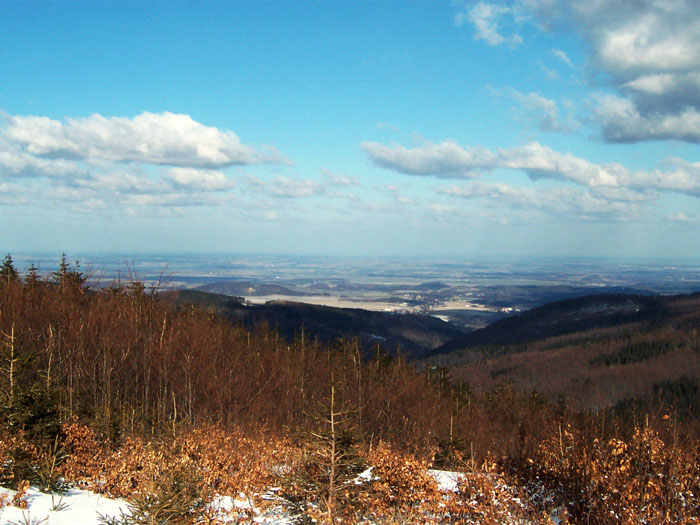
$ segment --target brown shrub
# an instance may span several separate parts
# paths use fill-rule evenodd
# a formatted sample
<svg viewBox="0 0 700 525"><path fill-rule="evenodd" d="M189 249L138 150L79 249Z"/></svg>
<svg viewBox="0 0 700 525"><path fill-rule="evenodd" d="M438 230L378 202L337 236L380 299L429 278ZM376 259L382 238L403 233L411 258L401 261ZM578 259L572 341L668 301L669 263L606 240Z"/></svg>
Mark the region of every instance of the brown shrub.
<svg viewBox="0 0 700 525"><path fill-rule="evenodd" d="M542 442L533 456L519 463L514 469L522 480L537 480L558 494L574 519L595 523L679 523L697 519L700 507L700 450L697 445L684 448L672 443L667 444L659 436L658 432L649 427L638 427L628 441L617 437L608 439L594 438L587 432L564 425L559 433Z"/></svg>

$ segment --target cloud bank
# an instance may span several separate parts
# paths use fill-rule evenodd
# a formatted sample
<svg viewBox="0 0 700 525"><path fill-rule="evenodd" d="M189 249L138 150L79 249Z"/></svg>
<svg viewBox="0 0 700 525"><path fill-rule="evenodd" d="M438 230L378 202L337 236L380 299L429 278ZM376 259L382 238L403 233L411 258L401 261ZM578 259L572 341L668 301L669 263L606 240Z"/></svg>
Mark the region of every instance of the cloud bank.
<svg viewBox="0 0 700 525"><path fill-rule="evenodd" d="M42 116L19 116L3 115L5 124L0 130L0 188L3 194L1 205L30 201L69 202L75 211L87 211L114 206L201 206L246 205L238 195L231 192L237 187L231 169L263 164L275 166L292 164L290 160L273 147L267 146L254 147L243 143L234 132L205 125L184 114L146 112L132 118L110 117L95 114L85 118L60 121ZM315 187L307 180L281 177L260 193L266 196L311 195Z"/></svg>
<svg viewBox="0 0 700 525"><path fill-rule="evenodd" d="M532 179L550 179L569 182L586 187L625 188L642 191L650 190L678 192L700 198L700 163L695 164L676 159L669 160L670 168L663 170L632 170L618 163L596 164L568 153L561 153L537 142L532 142L523 146L492 151L481 147L462 147L453 141L446 141L439 144L427 143L411 149L400 145L384 145L373 142L365 142L361 146L372 162L381 167L405 174L446 178L472 179L497 168L523 171Z"/></svg>
<svg viewBox="0 0 700 525"><path fill-rule="evenodd" d="M131 119L120 117L106 117L96 114L80 119L67 119L63 122L40 116L20 116L6 117L7 125L1 135L30 155L40 157L119 162L133 162L162 165L209 168L266 163L277 163L290 164L289 160L272 147L254 148L243 144L233 132L203 125L187 115L167 112L157 114L145 112Z"/></svg>

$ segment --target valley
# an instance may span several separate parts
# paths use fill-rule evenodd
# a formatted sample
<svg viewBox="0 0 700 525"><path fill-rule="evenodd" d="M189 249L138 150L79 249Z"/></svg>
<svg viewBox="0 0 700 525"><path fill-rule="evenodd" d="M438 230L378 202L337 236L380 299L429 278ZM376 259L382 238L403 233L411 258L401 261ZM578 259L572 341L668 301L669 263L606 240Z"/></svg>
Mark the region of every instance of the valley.
<svg viewBox="0 0 700 525"><path fill-rule="evenodd" d="M262 304L272 301L289 301L340 308L351 308L382 312L432 315L465 330L479 329L502 318L552 302L599 293L625 293L646 295L691 293L700 290L700 267L694 259L673 259L533 258L501 258L467 259L452 257L331 257L327 256L188 254L144 254L120 255L96 253L81 257L80 263L87 276L98 288L135 278L148 286L166 290L189 289L239 297L249 304ZM23 269L34 263L44 273L52 271L58 262L55 254L16 254L15 259L19 268Z"/></svg>

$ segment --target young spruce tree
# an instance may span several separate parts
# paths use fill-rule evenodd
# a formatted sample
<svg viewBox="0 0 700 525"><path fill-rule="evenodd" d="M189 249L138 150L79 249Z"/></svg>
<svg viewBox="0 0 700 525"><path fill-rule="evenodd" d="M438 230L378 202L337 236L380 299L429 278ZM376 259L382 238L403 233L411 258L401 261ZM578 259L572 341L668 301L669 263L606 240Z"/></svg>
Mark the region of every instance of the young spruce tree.
<svg viewBox="0 0 700 525"><path fill-rule="evenodd" d="M343 402L332 374L328 398L318 404L310 417L310 424L302 430L302 455L299 463L286 478L286 494L289 500L305 507L301 510L306 516L333 523L335 518L351 508L357 487L354 481L364 468L365 464L359 452L359 432L354 420L355 411L349 408L347 403ZM316 515L306 504L320 502L319 508L320 512Z"/></svg>
<svg viewBox="0 0 700 525"><path fill-rule="evenodd" d="M0 281L3 283L15 282L19 279L19 275L14 267L12 258L10 254L7 254L3 260L2 266L0 266Z"/></svg>

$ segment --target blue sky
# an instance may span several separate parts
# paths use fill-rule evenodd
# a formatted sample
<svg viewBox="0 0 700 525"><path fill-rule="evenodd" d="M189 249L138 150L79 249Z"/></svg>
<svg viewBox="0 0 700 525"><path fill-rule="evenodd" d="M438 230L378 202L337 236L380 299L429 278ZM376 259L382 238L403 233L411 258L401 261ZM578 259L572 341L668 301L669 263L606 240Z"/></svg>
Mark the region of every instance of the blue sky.
<svg viewBox="0 0 700 525"><path fill-rule="evenodd" d="M691 1L560 0L376 2L203 2L63 2L3 0L0 6L0 244L5 252L223 252L366 255L699 257L700 246L700 9Z"/></svg>

